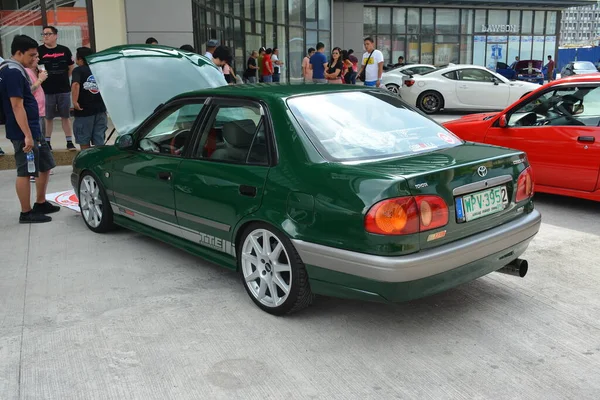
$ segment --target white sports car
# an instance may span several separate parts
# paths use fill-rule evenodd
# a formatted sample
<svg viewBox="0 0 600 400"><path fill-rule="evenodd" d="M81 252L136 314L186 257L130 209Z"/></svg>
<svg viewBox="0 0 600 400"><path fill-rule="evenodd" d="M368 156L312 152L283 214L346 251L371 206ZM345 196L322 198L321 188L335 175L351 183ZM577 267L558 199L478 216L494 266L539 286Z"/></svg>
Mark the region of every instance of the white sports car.
<svg viewBox="0 0 600 400"><path fill-rule="evenodd" d="M411 105L415 105L425 113L432 114L444 109L481 110L502 110L525 95L539 88L539 84L519 81L510 81L501 75L482 66L470 65L449 65L414 76L405 79L404 83L400 90L400 96Z"/></svg>
<svg viewBox="0 0 600 400"><path fill-rule="evenodd" d="M410 64L394 68L387 71L383 73L382 78L382 84L390 91L396 94L399 94L400 88L403 84L404 80L409 76L417 74L421 74L428 71L434 70L436 68L432 65L426 64Z"/></svg>

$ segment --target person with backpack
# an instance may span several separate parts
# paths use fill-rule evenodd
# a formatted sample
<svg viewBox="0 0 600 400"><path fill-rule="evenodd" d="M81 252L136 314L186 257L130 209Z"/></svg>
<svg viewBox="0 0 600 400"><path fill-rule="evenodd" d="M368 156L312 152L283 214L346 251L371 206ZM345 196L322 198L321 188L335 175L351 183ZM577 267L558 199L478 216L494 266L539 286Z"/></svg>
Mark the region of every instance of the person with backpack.
<svg viewBox="0 0 600 400"><path fill-rule="evenodd" d="M31 90L32 83L25 69L33 67L38 56L38 43L30 37L25 35L16 35L13 40L11 46L11 59L3 62L0 66L0 103L6 126L6 136L13 144L17 169L16 191L21 205L20 223L42 223L49 222L53 219L47 215L60 211L60 207L53 205L46 200L46 192L50 171L55 165L54 158L41 132L38 105ZM36 176L36 200L32 208L31 199L30 176Z"/></svg>
<svg viewBox="0 0 600 400"><path fill-rule="evenodd" d="M73 126L76 142L82 150L89 148L93 145L96 146L104 145L105 139L105 135L108 125L107 111L99 90L97 83L86 60L87 57L93 54L93 50L87 47L79 47L76 52L76 62L78 67L74 69L72 77L72 89L71 94L74 107L74 121Z"/></svg>

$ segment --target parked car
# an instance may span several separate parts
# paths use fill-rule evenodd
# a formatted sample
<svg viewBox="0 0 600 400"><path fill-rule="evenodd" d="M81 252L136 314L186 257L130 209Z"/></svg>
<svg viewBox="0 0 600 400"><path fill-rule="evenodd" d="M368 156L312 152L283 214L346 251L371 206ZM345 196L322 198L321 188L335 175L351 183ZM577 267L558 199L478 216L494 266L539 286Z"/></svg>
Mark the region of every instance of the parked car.
<svg viewBox="0 0 600 400"><path fill-rule="evenodd" d="M434 65L422 64L410 64L394 68L382 74L382 82L389 91L395 94L400 94L400 88L407 77L420 74L435 69Z"/></svg>
<svg viewBox="0 0 600 400"><path fill-rule="evenodd" d="M415 105L427 114L432 114L444 109L467 110L501 110L524 95L540 87L527 82L510 81L506 78L482 66L470 65L450 65L436 69L414 77L405 79L404 84L400 89L400 94L410 105Z"/></svg>
<svg viewBox="0 0 600 400"><path fill-rule="evenodd" d="M564 66L561 72L561 77L573 76L574 75L591 74L589 73L597 74L598 70L592 62L588 61L573 61Z"/></svg>
<svg viewBox="0 0 600 400"><path fill-rule="evenodd" d="M595 76L574 76L549 83L499 113L469 115L455 121L448 122L443 125L464 140L514 148L525 151L535 173L536 191L600 201L600 73Z"/></svg>
<svg viewBox="0 0 600 400"><path fill-rule="evenodd" d="M521 60L515 63L513 68L516 73L516 79L520 81L538 83L536 84L543 85L544 81L545 78L543 68L544 70L544 65L542 60Z"/></svg>
<svg viewBox="0 0 600 400"><path fill-rule="evenodd" d="M144 85L148 76L172 92L199 85L188 80L212 81L217 70L209 59L158 46L129 46L103 51L88 59L102 93L114 91L105 101L110 113L134 107L114 122L119 135L116 145L91 148L78 154L73 163L72 184L78 196L84 222L92 232L108 232L115 224L146 234L238 272L248 295L260 309L279 316L309 306L315 294L379 301L402 301L433 294L496 271L524 276L528 263L520 258L539 229L541 217L533 205L534 186L531 168L523 151L466 143L392 94L379 89L346 85L289 85L267 84L229 86L219 80L221 87L178 94L171 98L156 86Z"/></svg>
<svg viewBox="0 0 600 400"><path fill-rule="evenodd" d="M496 65L496 72L509 80L516 80L517 76L517 75L516 71L507 64L503 62L497 62Z"/></svg>

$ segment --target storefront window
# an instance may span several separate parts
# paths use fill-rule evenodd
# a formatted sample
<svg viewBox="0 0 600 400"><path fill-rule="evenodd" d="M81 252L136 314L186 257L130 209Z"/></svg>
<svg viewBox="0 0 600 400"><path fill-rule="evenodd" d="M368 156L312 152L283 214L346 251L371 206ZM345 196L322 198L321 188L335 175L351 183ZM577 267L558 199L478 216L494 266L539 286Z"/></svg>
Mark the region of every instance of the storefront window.
<svg viewBox="0 0 600 400"><path fill-rule="evenodd" d="M265 14L265 19L264 17L265 22L273 22L274 20L274 7L275 1L273 0L264 0ZM256 0L260 5L261 1Z"/></svg>
<svg viewBox="0 0 600 400"><path fill-rule="evenodd" d="M411 63L418 63L419 61L419 37L415 35L411 35L410 37L409 35L408 46L408 59L404 60Z"/></svg>
<svg viewBox="0 0 600 400"><path fill-rule="evenodd" d="M476 10L475 13L475 32L483 32L486 25L486 11L484 10Z"/></svg>
<svg viewBox="0 0 600 400"><path fill-rule="evenodd" d="M555 60L556 58L556 53L555 55L556 49L556 36L546 36L545 39L545 47L544 56L547 57L547 55L551 55Z"/></svg>
<svg viewBox="0 0 600 400"><path fill-rule="evenodd" d="M321 42L325 44L326 52L330 53L332 48L331 45L331 36L330 32L323 31L319 31L318 36L319 42Z"/></svg>
<svg viewBox="0 0 600 400"><path fill-rule="evenodd" d="M543 36L534 36L533 38L533 42L532 59L537 60L545 60L544 53L544 49L545 37Z"/></svg>
<svg viewBox="0 0 600 400"><path fill-rule="evenodd" d="M478 65L485 65L486 45L486 36L474 36L474 41L473 60L473 64Z"/></svg>
<svg viewBox="0 0 600 400"><path fill-rule="evenodd" d="M434 64L433 53L433 35L421 35L421 63L428 64Z"/></svg>
<svg viewBox="0 0 600 400"><path fill-rule="evenodd" d="M521 33L524 34L529 34L532 32L533 12L534 11L524 11L522 12L522 16Z"/></svg>
<svg viewBox="0 0 600 400"><path fill-rule="evenodd" d="M281 24L285 24L286 22L287 10L287 0L275 0L276 2L276 15L277 23Z"/></svg>
<svg viewBox="0 0 600 400"><path fill-rule="evenodd" d="M378 33L391 33L391 8L383 7L379 7L377 10L377 29Z"/></svg>
<svg viewBox="0 0 600 400"><path fill-rule="evenodd" d="M234 16L238 17L242 17L243 3L244 0L233 0L233 10Z"/></svg>
<svg viewBox="0 0 600 400"><path fill-rule="evenodd" d="M274 44L276 39L275 36L274 26L270 24L265 24L265 40L264 45L267 47L272 47Z"/></svg>
<svg viewBox="0 0 600 400"><path fill-rule="evenodd" d="M421 32L427 34L432 34L435 32L434 25L434 10L432 9L422 9Z"/></svg>
<svg viewBox="0 0 600 400"><path fill-rule="evenodd" d="M523 60L527 60L531 59L532 51L531 53L532 47L532 40L533 40L532 36L521 36L521 40L520 59Z"/></svg>
<svg viewBox="0 0 600 400"><path fill-rule="evenodd" d="M301 25L302 21L302 14L301 16L302 9L301 11L302 2L301 2L294 0L288 0L289 14L289 24L292 25ZM258 4L258 0L256 0L257 2Z"/></svg>
<svg viewBox="0 0 600 400"><path fill-rule="evenodd" d="M545 12L543 11L536 11L535 13L534 26L534 34L542 34L544 33L545 23Z"/></svg>
<svg viewBox="0 0 600 400"><path fill-rule="evenodd" d="M317 29L318 27L317 23L318 23L316 15L317 13L317 0L306 0L306 8L305 6L306 12L306 28L309 29Z"/></svg>
<svg viewBox="0 0 600 400"><path fill-rule="evenodd" d="M244 17L247 19L251 19L252 17L252 13L253 9L252 0L244 0Z"/></svg>
<svg viewBox="0 0 600 400"><path fill-rule="evenodd" d="M378 35L376 39L376 48L380 50L382 52L384 59L384 63L389 63L391 59L391 37L388 35Z"/></svg>
<svg viewBox="0 0 600 400"><path fill-rule="evenodd" d="M376 8L372 7L364 7L363 18L363 31L365 35L370 35L376 33Z"/></svg>
<svg viewBox="0 0 600 400"><path fill-rule="evenodd" d="M470 10L464 9L462 10L461 11L461 33L466 34L472 34L473 32L473 10L469 9Z"/></svg>
<svg viewBox="0 0 600 400"><path fill-rule="evenodd" d="M289 27L289 33L290 37L289 44L289 60L283 60L285 64L284 67L289 69L290 82L302 82L302 61L306 51L303 37L305 31L301 28Z"/></svg>
<svg viewBox="0 0 600 400"><path fill-rule="evenodd" d="M406 37L404 36L396 36L393 41L392 44L392 63L396 63L399 57L401 56L405 58L405 62L407 57L406 52Z"/></svg>
<svg viewBox="0 0 600 400"><path fill-rule="evenodd" d="M393 8L393 33L405 34L406 30L406 9L397 7L398 8Z"/></svg>
<svg viewBox="0 0 600 400"><path fill-rule="evenodd" d="M331 0L318 0L318 5L319 25L319 29L330 29L331 25Z"/></svg>
<svg viewBox="0 0 600 400"><path fill-rule="evenodd" d="M417 34L419 33L420 23L420 16L419 9L413 8L409 8L407 14L407 24L408 32L406 33L413 34Z"/></svg>
<svg viewBox="0 0 600 400"><path fill-rule="evenodd" d="M317 31L307 31L306 34L306 47L305 51L306 51L311 47L316 49L316 46L318 42L318 36Z"/></svg>
<svg viewBox="0 0 600 400"><path fill-rule="evenodd" d="M255 0L254 2L254 6L255 10L254 9L255 17L254 15L255 20L260 21L264 21L264 17L262 13L262 1ZM216 1L216 3L219 3L219 1Z"/></svg>
<svg viewBox="0 0 600 400"><path fill-rule="evenodd" d="M460 63L469 64L473 63L472 42L472 36L461 36L460 53Z"/></svg>
<svg viewBox="0 0 600 400"><path fill-rule="evenodd" d="M435 56L434 65L438 66L443 65L450 63L459 63L460 49L458 36L454 37L447 37L447 43L435 43Z"/></svg>
<svg viewBox="0 0 600 400"><path fill-rule="evenodd" d="M506 25L508 21L508 11L504 10L489 10L488 15L488 19L487 24L490 25Z"/></svg>
<svg viewBox="0 0 600 400"><path fill-rule="evenodd" d="M459 9L436 9L436 34L455 34L459 32Z"/></svg>
<svg viewBox="0 0 600 400"><path fill-rule="evenodd" d="M281 82L285 82L287 81L286 77L285 68L289 68L289 64L287 62L287 49L288 41L286 33L286 26L277 26L277 36L276 40L279 51L279 59L285 63L284 68L281 72L282 72L281 77Z"/></svg>
<svg viewBox="0 0 600 400"><path fill-rule="evenodd" d="M520 11L516 10L511 10L510 13L510 18L509 22L511 25L515 25L519 28L518 30L520 31L520 26L521 22L520 18L521 14Z"/></svg>
<svg viewBox="0 0 600 400"><path fill-rule="evenodd" d="M546 32L545 30L546 35L552 35L556 34L557 16L557 12L553 11L549 11L548 13L547 11L546 24Z"/></svg>
<svg viewBox="0 0 600 400"><path fill-rule="evenodd" d="M507 60L507 64L510 65L514 62L516 57L520 56L520 37L518 36L509 36L508 41Z"/></svg>

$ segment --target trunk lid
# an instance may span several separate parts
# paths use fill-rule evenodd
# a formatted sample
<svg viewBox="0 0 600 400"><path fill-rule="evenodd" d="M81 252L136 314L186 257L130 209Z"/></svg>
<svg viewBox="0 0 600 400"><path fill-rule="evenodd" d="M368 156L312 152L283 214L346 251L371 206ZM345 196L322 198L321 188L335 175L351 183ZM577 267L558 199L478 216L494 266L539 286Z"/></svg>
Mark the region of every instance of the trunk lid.
<svg viewBox="0 0 600 400"><path fill-rule="evenodd" d="M97 83L107 108L118 134L125 134L135 128L155 110L157 106L182 93L227 85L223 75L210 59L203 56L167 46L153 45L126 45L111 48L90 56L87 60Z"/></svg>
<svg viewBox="0 0 600 400"><path fill-rule="evenodd" d="M434 195L442 197L448 207L449 219L447 226L419 233L420 248L425 249L437 246L475 234L505 223L521 215L514 202L517 180L520 173L528 166L523 152L494 146L466 142L462 145L406 158L388 160L361 165L361 167L387 175L399 176L406 180L412 195ZM456 199L468 195L468 200L483 201L482 208L486 208L484 195L479 196L480 192L504 186L508 203L505 208L492 214L464 222L458 219ZM485 174L477 172L480 167L485 167ZM461 215L465 215L465 204ZM468 211L473 214L473 207ZM479 194L471 197L475 193Z"/></svg>

